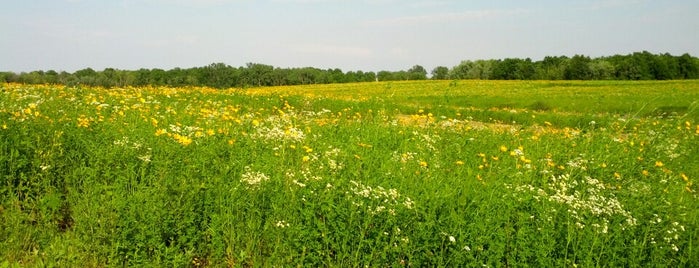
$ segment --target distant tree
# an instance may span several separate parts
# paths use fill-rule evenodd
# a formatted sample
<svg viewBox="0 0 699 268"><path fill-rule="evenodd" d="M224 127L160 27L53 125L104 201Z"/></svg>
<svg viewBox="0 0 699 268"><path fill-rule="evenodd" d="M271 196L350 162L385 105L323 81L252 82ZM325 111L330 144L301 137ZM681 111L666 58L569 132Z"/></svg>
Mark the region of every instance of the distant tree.
<svg viewBox="0 0 699 268"><path fill-rule="evenodd" d="M518 79L517 74L519 66L521 59L507 58L497 62L493 69L492 75L491 79L502 80L511 80Z"/></svg>
<svg viewBox="0 0 699 268"><path fill-rule="evenodd" d="M466 78L471 79L480 79L484 80L487 79L491 79L492 71L498 60L477 60L471 63L469 68L466 74Z"/></svg>
<svg viewBox="0 0 699 268"><path fill-rule="evenodd" d="M79 78L88 77L92 77L96 76L97 72L91 68L87 67L89 68L82 69L75 72L74 75L78 77Z"/></svg>
<svg viewBox="0 0 699 268"><path fill-rule="evenodd" d="M449 71L448 76L449 79L466 79L470 78L468 75L469 71L470 71L474 64L472 61L462 61L459 65L455 66Z"/></svg>
<svg viewBox="0 0 699 268"><path fill-rule="evenodd" d="M432 75L431 79L436 80L443 80L448 79L449 72L449 68L444 66L437 66L432 70L431 75Z"/></svg>
<svg viewBox="0 0 699 268"><path fill-rule="evenodd" d="M244 69L243 67L241 74L241 78L243 81L243 85L248 86L271 86L273 81L272 77L272 73L274 72L274 67L270 65L261 64L257 63L248 63Z"/></svg>
<svg viewBox="0 0 699 268"><path fill-rule="evenodd" d="M361 74L362 80L359 81L363 82L372 82L377 80L377 74L373 72L366 72L358 71L358 74Z"/></svg>
<svg viewBox="0 0 699 268"><path fill-rule="evenodd" d="M393 80L392 73L389 71L380 71L377 73L377 77L379 81L389 81Z"/></svg>
<svg viewBox="0 0 699 268"><path fill-rule="evenodd" d="M203 85L216 88L226 88L233 87L238 84L239 74L237 69L223 63L212 63L202 69L201 74L201 79L200 81ZM178 81L184 81L185 79L182 74L178 73L172 73L183 78L174 78Z"/></svg>
<svg viewBox="0 0 699 268"><path fill-rule="evenodd" d="M537 66L536 75L535 75L537 79L548 80L559 80L564 79L564 70L568 60L566 56L557 57L559 56L547 56L541 61L536 63Z"/></svg>
<svg viewBox="0 0 699 268"><path fill-rule="evenodd" d="M406 80L423 80L427 79L427 72L425 68L423 66L419 65L415 65L407 71L407 75Z"/></svg>
<svg viewBox="0 0 699 268"><path fill-rule="evenodd" d="M592 61L588 64L591 72L591 79L598 80L609 80L614 78L614 73L615 69L613 64L605 60L601 59L597 59Z"/></svg>
<svg viewBox="0 0 699 268"><path fill-rule="evenodd" d="M699 64L696 59L690 56L689 54L685 53L679 57L678 60L679 77L683 79L695 79L699 78Z"/></svg>
<svg viewBox="0 0 699 268"><path fill-rule="evenodd" d="M0 72L0 82L15 82L18 80L16 74L12 72Z"/></svg>
<svg viewBox="0 0 699 268"><path fill-rule="evenodd" d="M524 80L528 80L533 79L536 73L535 69L534 64L530 58L526 58L525 60L519 60L515 72L515 79Z"/></svg>
<svg viewBox="0 0 699 268"><path fill-rule="evenodd" d="M581 55L575 55L569 60L567 65L564 70L564 78L567 80L587 80L592 79L592 71L590 65L591 60L589 57Z"/></svg>

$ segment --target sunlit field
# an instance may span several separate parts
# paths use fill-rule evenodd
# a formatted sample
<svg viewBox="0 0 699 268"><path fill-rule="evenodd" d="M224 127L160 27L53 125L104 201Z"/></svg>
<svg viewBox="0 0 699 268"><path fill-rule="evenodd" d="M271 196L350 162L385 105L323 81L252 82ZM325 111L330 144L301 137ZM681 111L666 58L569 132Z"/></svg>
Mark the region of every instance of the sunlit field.
<svg viewBox="0 0 699 268"><path fill-rule="evenodd" d="M699 267L699 81L637 82L593 81L469 81L388 82L218 90L206 88L103 88L0 84L0 267L31 266L81 267L123 266L304 267L332 266L411 267L597 267Z"/></svg>

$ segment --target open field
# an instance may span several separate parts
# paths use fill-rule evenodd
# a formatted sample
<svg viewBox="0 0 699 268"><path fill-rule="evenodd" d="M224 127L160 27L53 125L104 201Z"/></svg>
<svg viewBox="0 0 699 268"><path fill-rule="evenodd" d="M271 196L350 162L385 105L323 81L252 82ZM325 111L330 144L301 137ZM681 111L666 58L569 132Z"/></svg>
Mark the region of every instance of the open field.
<svg viewBox="0 0 699 268"><path fill-rule="evenodd" d="M29 266L239 266L243 267L292 266L410 266L487 267L518 266L699 267L699 81L634 82L598 81L480 81L474 80L367 83L221 90L202 88L131 88L117 89L9 84L0 84L0 267Z"/></svg>

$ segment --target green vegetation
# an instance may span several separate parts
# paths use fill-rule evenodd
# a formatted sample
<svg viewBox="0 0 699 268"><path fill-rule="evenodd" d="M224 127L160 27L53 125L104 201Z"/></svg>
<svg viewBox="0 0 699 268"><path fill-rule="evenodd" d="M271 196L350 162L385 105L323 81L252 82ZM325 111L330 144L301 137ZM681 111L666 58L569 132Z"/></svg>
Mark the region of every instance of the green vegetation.
<svg viewBox="0 0 699 268"><path fill-rule="evenodd" d="M281 68L263 64L251 63L236 68L222 63L214 63L207 66L185 69L177 68L169 70L155 69L142 69L134 71L120 70L109 68L99 71L88 68L74 72L36 71L25 73L0 72L0 82L17 82L29 84L50 84L114 87L139 86L202 86L218 88L240 88L270 86L388 81L426 80L428 72L423 66L416 65L407 70L370 72L356 71L344 72L338 68L325 70L311 67L297 68ZM687 54L676 56L668 54L655 54L646 51L625 55L618 55L593 59L582 55L552 57L548 56L541 60L509 58L501 60L486 60L464 61L450 69L444 66L436 66L431 73L431 79L438 80L476 79L485 80L660 80L699 79L699 59Z"/></svg>
<svg viewBox="0 0 699 268"><path fill-rule="evenodd" d="M31 266L191 266L200 267L338 266L491 267L512 266L699 267L699 186L699 81L504 81L454 80L336 84L235 89L147 87L104 88L16 84L0 84L0 267Z"/></svg>

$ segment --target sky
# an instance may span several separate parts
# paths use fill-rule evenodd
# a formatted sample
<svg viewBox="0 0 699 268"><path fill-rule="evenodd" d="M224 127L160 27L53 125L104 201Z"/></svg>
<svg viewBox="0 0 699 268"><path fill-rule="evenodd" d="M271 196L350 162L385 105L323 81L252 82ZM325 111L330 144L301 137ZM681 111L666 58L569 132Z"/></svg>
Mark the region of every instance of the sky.
<svg viewBox="0 0 699 268"><path fill-rule="evenodd" d="M578 54L594 57L641 52L699 55L699 1L693 0L565 0L452 0L138 0L24 0L4 2L0 11L0 71L26 72L37 70L74 71L88 67L99 71L108 68L130 70L159 68L164 69L198 67L220 62L236 67L251 63L260 63L287 68L300 67L339 68L345 71L399 71L419 64L429 70L437 66L453 67L464 60L517 58L539 60L546 56L572 56Z"/></svg>

